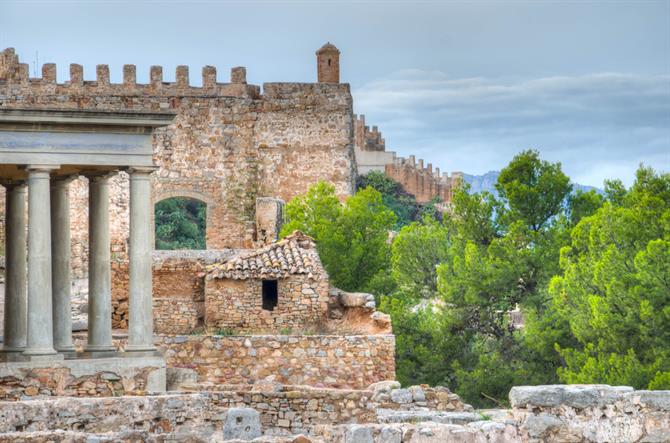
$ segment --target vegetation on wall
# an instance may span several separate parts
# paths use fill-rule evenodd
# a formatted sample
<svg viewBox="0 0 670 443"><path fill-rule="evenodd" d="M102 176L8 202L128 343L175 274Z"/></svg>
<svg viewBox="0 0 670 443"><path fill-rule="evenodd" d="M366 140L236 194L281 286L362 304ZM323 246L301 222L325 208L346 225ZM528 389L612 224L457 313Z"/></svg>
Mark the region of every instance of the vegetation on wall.
<svg viewBox="0 0 670 443"><path fill-rule="evenodd" d="M635 184L628 190L618 181L606 182L604 197L594 192L573 192L568 177L562 172L560 163L544 162L536 151L523 151L501 172L496 187L498 195L468 193L467 186L457 190L443 221L427 215L414 220L408 216L390 245L385 241L384 230L397 227L403 211L385 209L388 195L402 195L391 179L375 176L366 178L375 191L365 187L342 206L323 182L289 203L287 213L290 221L284 232L298 227L314 236L333 283L349 290L373 291L380 302L380 308L392 315L397 349L397 376L403 384L427 383L447 385L476 406L504 405L511 385L558 383L601 383L630 385L640 389L670 389L670 175L639 167ZM360 215L364 224L342 222L343 208L351 204ZM360 235L368 225L375 235ZM380 216L392 211L397 217Z"/></svg>
<svg viewBox="0 0 670 443"><path fill-rule="evenodd" d="M161 200L155 206L155 229L156 249L161 250L192 249L206 249L206 204L196 199L177 197Z"/></svg>

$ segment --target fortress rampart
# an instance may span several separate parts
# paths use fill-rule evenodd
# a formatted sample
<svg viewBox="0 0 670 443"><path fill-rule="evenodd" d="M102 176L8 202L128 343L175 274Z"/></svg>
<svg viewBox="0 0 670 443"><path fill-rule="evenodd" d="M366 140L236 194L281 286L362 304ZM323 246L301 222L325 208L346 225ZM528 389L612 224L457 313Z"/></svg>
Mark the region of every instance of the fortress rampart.
<svg viewBox="0 0 670 443"><path fill-rule="evenodd" d="M433 165L429 163L424 167L424 159L417 160L413 154L407 158L397 156L395 152L386 150L386 142L377 126L367 127L364 115L355 116L354 125L355 133L354 137L356 158L359 173L364 174L374 170L382 172L401 184L406 191L414 195L419 203L426 203L436 197L447 203L451 201L453 190L462 178L462 173L455 172L450 176L446 173L441 173L439 168L433 169Z"/></svg>

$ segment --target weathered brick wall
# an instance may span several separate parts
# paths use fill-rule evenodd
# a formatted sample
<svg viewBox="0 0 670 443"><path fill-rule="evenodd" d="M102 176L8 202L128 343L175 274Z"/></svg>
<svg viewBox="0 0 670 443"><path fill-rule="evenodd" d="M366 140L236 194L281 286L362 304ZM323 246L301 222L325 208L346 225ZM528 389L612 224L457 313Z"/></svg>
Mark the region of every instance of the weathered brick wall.
<svg viewBox="0 0 670 443"><path fill-rule="evenodd" d="M217 83L215 68L203 69L203 87L189 86L187 67L178 67L176 83L162 82L162 68L153 66L150 84L136 84L134 65L124 67L124 83L112 84L109 80L109 67L98 65L96 81L84 81L80 66L72 64L70 81L57 84L55 66L46 64L41 79L28 79L27 65L18 63L13 50L6 50L0 54L5 65L0 72L0 108L50 108L96 110L168 112L178 114L171 125L156 131L153 139L155 160L160 167L153 177L153 202L176 196L197 198L207 203L207 248L252 247L256 236L254 214L256 196L269 196L289 200L319 180L333 182L341 198L352 194L356 169L353 154L353 127L352 100L348 84L265 83L262 96L258 86L246 85L246 80L237 78L231 83ZM71 186L72 251L74 276L86 274L87 226L87 185L85 179L78 179ZM128 221L128 181L126 173L112 179L111 197L112 251L121 258L127 253Z"/></svg>
<svg viewBox="0 0 670 443"><path fill-rule="evenodd" d="M239 280L214 278L205 282L205 326L227 329L237 332L278 332L283 329L297 331L324 321L327 314L329 291L327 274L323 273L317 276L293 275L277 280L278 304L272 311L264 310L262 306L262 280L256 279Z"/></svg>
<svg viewBox="0 0 670 443"><path fill-rule="evenodd" d="M323 387L362 389L375 382L395 379L395 339L393 335L354 336L175 336L160 335L156 337L156 344L164 352L168 367L181 367L197 370L199 382L246 384L271 380L277 383Z"/></svg>

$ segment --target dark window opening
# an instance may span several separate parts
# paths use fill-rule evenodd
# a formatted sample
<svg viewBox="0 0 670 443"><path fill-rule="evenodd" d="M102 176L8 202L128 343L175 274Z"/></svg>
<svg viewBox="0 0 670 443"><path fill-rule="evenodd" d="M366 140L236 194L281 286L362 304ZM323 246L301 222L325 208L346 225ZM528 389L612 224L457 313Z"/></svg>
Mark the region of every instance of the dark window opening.
<svg viewBox="0 0 670 443"><path fill-rule="evenodd" d="M278 289L277 280L262 280L262 309L264 310L273 311L278 303Z"/></svg>
<svg viewBox="0 0 670 443"><path fill-rule="evenodd" d="M329 67L330 65L331 67L331 59L328 59L328 63L327 61Z"/></svg>

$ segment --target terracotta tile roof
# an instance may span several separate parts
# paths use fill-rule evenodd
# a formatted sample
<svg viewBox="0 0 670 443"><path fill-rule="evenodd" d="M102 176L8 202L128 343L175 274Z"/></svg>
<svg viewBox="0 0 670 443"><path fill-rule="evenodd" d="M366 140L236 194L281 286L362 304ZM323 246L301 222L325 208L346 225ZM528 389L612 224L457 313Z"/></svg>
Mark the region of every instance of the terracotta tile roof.
<svg viewBox="0 0 670 443"><path fill-rule="evenodd" d="M320 266L320 261L313 239L299 231L295 231L290 235L279 241L245 255L233 258L229 260L213 264L206 267L207 279L220 278L236 279L240 280L249 279L276 279L283 278L293 274L301 274L312 275Z"/></svg>

